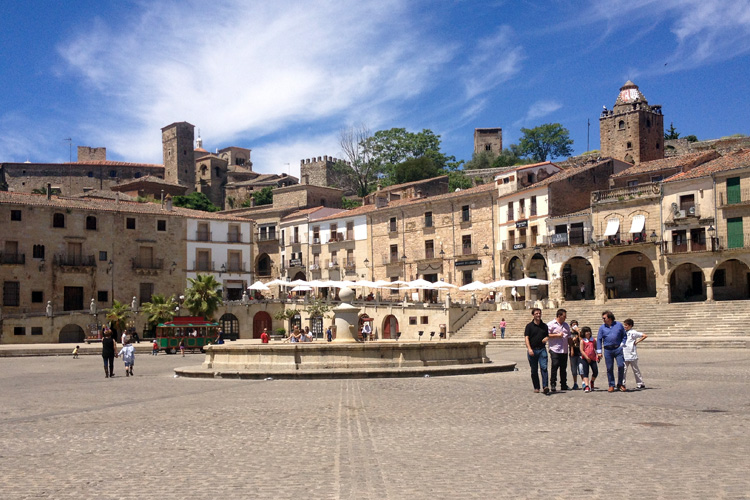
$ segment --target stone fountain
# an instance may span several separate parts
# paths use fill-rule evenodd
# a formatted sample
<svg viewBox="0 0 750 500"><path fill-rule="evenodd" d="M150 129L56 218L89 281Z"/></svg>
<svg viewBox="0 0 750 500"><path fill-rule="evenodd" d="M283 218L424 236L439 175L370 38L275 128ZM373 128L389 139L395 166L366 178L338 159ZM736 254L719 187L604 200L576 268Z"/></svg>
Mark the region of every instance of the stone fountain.
<svg viewBox="0 0 750 500"><path fill-rule="evenodd" d="M335 315L336 339L332 342L213 345L206 347L205 361L198 367L185 367L174 369L178 375L188 377L221 378L340 378L403 377L481 373L513 370L516 363L493 363L486 355L487 341L454 341L422 342L383 340L368 342L359 342L357 329L359 308L350 304L355 294L351 289L342 288L339 293L341 304L333 309Z"/></svg>

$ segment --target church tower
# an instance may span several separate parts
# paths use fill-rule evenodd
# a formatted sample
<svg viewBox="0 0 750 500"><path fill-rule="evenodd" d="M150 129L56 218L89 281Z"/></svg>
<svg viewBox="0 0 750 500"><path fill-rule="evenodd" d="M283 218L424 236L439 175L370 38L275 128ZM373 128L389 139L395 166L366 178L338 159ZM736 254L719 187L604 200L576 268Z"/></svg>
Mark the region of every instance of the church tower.
<svg viewBox="0 0 750 500"><path fill-rule="evenodd" d="M162 128L163 158L165 177L166 181L189 187L188 192L194 191L196 182L196 172L194 148L194 125L187 122L177 122Z"/></svg>
<svg viewBox="0 0 750 500"><path fill-rule="evenodd" d="M611 157L634 164L664 158L664 130L663 117L660 105L650 106L638 86L628 80L620 90L613 109L609 110L605 107L600 117L600 149L602 157Z"/></svg>

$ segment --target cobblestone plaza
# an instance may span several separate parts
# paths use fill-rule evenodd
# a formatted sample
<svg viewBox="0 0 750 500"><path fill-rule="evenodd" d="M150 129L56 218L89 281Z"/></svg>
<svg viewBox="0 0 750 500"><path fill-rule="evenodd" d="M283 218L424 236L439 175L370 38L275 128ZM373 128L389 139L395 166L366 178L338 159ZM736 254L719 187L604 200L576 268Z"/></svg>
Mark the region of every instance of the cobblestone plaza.
<svg viewBox="0 0 750 500"><path fill-rule="evenodd" d="M618 393L573 391L546 396L533 393L524 350L489 346L490 359L517 362L520 371L482 375L399 379L233 381L174 378L173 367L201 364L203 356L136 356L135 378L125 378L121 360L116 360L116 378L104 379L100 356L0 358L0 498L157 498L161 499L328 498L334 499L477 498L750 498L750 439L749 350L650 350L646 344L638 352L647 390ZM599 387L606 387L606 375L600 372Z"/></svg>

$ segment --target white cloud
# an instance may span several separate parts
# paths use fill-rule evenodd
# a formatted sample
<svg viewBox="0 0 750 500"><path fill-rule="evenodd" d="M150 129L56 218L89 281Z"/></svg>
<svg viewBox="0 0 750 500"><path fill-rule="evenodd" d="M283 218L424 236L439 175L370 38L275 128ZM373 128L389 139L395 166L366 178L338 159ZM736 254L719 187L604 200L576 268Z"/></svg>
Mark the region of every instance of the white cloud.
<svg viewBox="0 0 750 500"><path fill-rule="evenodd" d="M558 102L550 100L541 100L535 102L531 105L523 118L514 123L514 127L521 127L525 125L531 125L535 126L540 125L537 123L532 123L539 119L549 115L562 108L562 104Z"/></svg>
<svg viewBox="0 0 750 500"><path fill-rule="evenodd" d="M453 56L454 48L447 44L439 44L410 23L405 0L340 3L327 1L263 3L225 0L203 10L200 3L166 2L141 4L142 11L113 28L99 21L59 48L72 71L103 98L111 112L89 128L95 139L131 160L160 161L161 149L159 129L174 121L188 121L200 128L205 139L213 137L226 141L267 136L290 126L319 126L324 119L361 119L361 115L398 113L399 104L420 94L434 84L434 76Z"/></svg>
<svg viewBox="0 0 750 500"><path fill-rule="evenodd" d="M481 39L477 43L473 50L473 54L468 63L459 71L463 76L463 81L467 98L470 99L476 96L493 90L519 72L524 57L522 47L513 40L514 36L512 28L502 25L493 36Z"/></svg>

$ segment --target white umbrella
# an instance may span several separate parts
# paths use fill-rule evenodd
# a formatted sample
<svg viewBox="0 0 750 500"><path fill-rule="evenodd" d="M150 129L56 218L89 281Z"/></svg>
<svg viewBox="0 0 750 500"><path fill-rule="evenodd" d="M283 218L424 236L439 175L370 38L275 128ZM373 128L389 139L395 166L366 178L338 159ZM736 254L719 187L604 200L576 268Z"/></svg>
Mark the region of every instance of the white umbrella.
<svg viewBox="0 0 750 500"><path fill-rule="evenodd" d="M295 280L293 281L288 283L288 285L295 286L308 286L308 282L304 280Z"/></svg>
<svg viewBox="0 0 750 500"><path fill-rule="evenodd" d="M500 289L507 287L514 286L515 282L507 280L497 280L499 281L492 282L488 284L487 283L487 288Z"/></svg>
<svg viewBox="0 0 750 500"><path fill-rule="evenodd" d="M393 283L389 281L385 280L378 280L374 282L373 283L373 288L392 288Z"/></svg>
<svg viewBox="0 0 750 500"><path fill-rule="evenodd" d="M404 288L415 289L434 289L435 287L433 283L422 279L417 279L408 283Z"/></svg>
<svg viewBox="0 0 750 500"><path fill-rule="evenodd" d="M480 281L475 281L471 283L470 284L459 287L459 290L464 291L473 291L482 290L487 288L487 285Z"/></svg>
<svg viewBox="0 0 750 500"><path fill-rule="evenodd" d="M354 284L355 287L362 288L366 287L367 288L371 288L375 287L375 283L371 281L367 280L360 280L355 283Z"/></svg>
<svg viewBox="0 0 750 500"><path fill-rule="evenodd" d="M274 285L287 286L291 284L288 281L280 279L275 279L271 281L266 283L267 286Z"/></svg>
<svg viewBox="0 0 750 500"><path fill-rule="evenodd" d="M520 287L531 286L546 285L550 284L551 281L534 278L527 277L511 282L507 286L513 286Z"/></svg>
<svg viewBox="0 0 750 500"><path fill-rule="evenodd" d="M260 281L257 281L251 285L247 287L249 291L250 290L266 291L270 291L270 288L266 285Z"/></svg>
<svg viewBox="0 0 750 500"><path fill-rule="evenodd" d="M355 286L355 283L351 281L343 280L345 281L331 281L328 286L338 288L351 287Z"/></svg>
<svg viewBox="0 0 750 500"><path fill-rule="evenodd" d="M312 291L312 287L304 285L298 285L291 289L291 292L303 292Z"/></svg>
<svg viewBox="0 0 750 500"><path fill-rule="evenodd" d="M458 286L444 281L440 281L432 283L434 289L441 289L458 288Z"/></svg>

